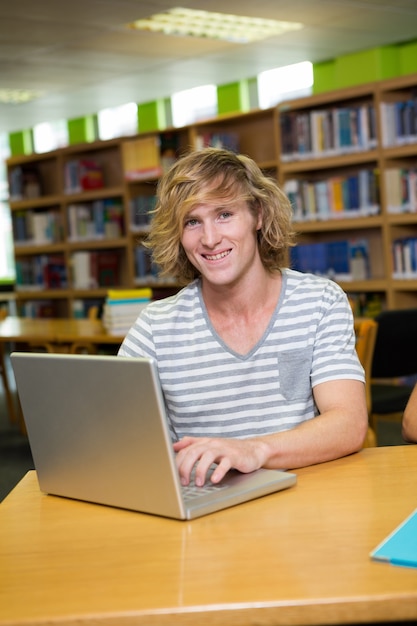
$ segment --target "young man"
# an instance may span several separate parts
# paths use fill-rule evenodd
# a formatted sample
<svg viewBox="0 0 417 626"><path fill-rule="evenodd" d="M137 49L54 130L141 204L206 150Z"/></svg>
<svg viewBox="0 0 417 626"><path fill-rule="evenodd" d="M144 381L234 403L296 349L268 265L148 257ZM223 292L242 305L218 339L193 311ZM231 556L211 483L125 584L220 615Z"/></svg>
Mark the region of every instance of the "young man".
<svg viewBox="0 0 417 626"><path fill-rule="evenodd" d="M231 467L246 473L261 468L296 468L337 458L359 450L365 438L368 422L365 397L363 370L356 355L352 313L344 292L332 281L285 268L286 256L292 243L291 208L289 201L273 180L266 177L251 159L225 150L208 148L188 155L177 161L161 181L149 241L155 261L165 274L174 275L185 287L177 295L149 304L126 336L119 353L122 357L149 356L156 360L167 408L180 476L183 484L188 484L194 466L196 485L203 485L209 466L218 464L210 479L217 483Z"/></svg>
<svg viewBox="0 0 417 626"><path fill-rule="evenodd" d="M406 407L404 413L402 423L402 435L405 441L412 443L417 443L417 384L413 390L409 399Z"/></svg>

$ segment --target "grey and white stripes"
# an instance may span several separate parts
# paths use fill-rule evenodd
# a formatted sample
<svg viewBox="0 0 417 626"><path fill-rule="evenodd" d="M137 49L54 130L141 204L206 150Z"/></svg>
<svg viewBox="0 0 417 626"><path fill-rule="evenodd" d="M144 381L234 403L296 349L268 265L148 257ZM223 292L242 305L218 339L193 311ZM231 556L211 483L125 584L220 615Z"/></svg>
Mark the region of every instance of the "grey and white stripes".
<svg viewBox="0 0 417 626"><path fill-rule="evenodd" d="M156 360L172 430L176 437L187 435L202 436L247 437L287 430L317 414L312 394L312 387L326 381L338 379L364 380L363 370L356 355L351 309L344 293L337 284L326 279L286 269L283 273L281 296L267 329L260 341L248 354L242 356L230 350L212 328L201 295L199 280L194 282L172 297L151 303L141 314L122 344L119 356L151 356Z"/></svg>

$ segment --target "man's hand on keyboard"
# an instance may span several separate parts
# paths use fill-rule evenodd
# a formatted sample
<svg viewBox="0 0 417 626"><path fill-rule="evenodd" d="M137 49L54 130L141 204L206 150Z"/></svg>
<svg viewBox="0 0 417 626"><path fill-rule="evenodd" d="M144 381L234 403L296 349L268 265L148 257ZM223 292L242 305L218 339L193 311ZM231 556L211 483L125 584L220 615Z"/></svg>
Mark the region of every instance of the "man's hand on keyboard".
<svg viewBox="0 0 417 626"><path fill-rule="evenodd" d="M262 467L265 457L265 450L266 444L256 439L248 439L244 440L220 438L203 438L185 437L179 441L174 443L174 450L177 454L176 460L182 485L188 485L193 468L195 468L195 484L203 487L209 469L213 463L217 465L210 478L212 483L219 483L231 467L244 473L248 473Z"/></svg>

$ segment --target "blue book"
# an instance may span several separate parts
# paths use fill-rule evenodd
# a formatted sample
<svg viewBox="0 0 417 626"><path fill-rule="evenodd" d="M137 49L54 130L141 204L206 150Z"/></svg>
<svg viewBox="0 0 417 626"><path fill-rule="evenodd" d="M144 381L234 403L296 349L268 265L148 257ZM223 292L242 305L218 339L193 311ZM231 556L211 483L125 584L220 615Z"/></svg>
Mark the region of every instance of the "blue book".
<svg viewBox="0 0 417 626"><path fill-rule="evenodd" d="M372 559L389 563L393 565L408 567L417 568L417 509L408 517L369 554Z"/></svg>

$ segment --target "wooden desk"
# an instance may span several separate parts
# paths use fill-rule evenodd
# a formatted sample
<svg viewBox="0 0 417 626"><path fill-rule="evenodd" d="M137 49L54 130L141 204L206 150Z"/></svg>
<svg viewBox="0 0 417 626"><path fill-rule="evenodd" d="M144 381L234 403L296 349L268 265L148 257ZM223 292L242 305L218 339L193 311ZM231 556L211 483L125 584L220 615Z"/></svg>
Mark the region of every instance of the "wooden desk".
<svg viewBox="0 0 417 626"><path fill-rule="evenodd" d="M291 489L190 522L181 522L44 495L39 492L35 472L30 472L0 506L0 625L42 625L128 626L204 625L221 626L360 623L417 620L417 570L370 561L369 552L417 507L417 445L367 449L344 459L298 470L298 484Z"/></svg>
<svg viewBox="0 0 417 626"><path fill-rule="evenodd" d="M56 318L51 319L43 318L26 318L9 316L4 320L0 322L0 341L5 342L28 343L32 342L49 343L57 345L66 344L71 344L79 341L83 341L98 344L120 344L123 340L124 336L114 335L108 333L100 320L79 319L71 318Z"/></svg>

